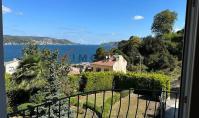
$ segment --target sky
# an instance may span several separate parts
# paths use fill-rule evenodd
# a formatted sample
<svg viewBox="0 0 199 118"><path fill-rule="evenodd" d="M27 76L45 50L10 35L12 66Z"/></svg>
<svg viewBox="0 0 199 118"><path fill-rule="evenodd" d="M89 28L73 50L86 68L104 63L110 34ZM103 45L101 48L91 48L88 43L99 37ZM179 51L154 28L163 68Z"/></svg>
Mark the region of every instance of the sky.
<svg viewBox="0 0 199 118"><path fill-rule="evenodd" d="M84 44L97 44L116 41L125 40L129 39L130 36L135 35L141 37L151 35L151 24L152 24L154 15L163 10L168 9L174 11L179 15L174 27L174 30L178 30L183 28L185 23L185 18L186 0L3 0L2 11L3 9L3 22L4 34L10 35L29 36L41 36L57 38L64 39L68 39L74 42Z"/></svg>

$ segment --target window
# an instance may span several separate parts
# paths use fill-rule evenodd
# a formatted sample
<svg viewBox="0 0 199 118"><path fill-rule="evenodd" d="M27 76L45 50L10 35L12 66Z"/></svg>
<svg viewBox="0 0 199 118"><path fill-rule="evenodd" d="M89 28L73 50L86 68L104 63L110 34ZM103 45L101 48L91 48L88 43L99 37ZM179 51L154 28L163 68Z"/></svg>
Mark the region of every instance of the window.
<svg viewBox="0 0 199 118"><path fill-rule="evenodd" d="M96 72L100 72L101 70L101 68L96 68Z"/></svg>
<svg viewBox="0 0 199 118"><path fill-rule="evenodd" d="M107 68L105 68L104 71L109 71L109 69Z"/></svg>

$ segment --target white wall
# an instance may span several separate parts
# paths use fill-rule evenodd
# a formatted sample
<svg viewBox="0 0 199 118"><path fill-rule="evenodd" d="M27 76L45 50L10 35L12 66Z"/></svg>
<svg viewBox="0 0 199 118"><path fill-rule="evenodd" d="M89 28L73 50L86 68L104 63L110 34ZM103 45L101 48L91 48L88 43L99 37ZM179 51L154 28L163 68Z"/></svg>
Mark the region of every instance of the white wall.
<svg viewBox="0 0 199 118"><path fill-rule="evenodd" d="M120 55L118 55L118 60L114 63L113 67L113 71L118 72L122 72L126 73L127 61Z"/></svg>
<svg viewBox="0 0 199 118"><path fill-rule="evenodd" d="M16 70L19 65L19 60L14 60L10 62L6 62L4 66L5 66L5 72L10 74L14 74L12 73L16 72Z"/></svg>

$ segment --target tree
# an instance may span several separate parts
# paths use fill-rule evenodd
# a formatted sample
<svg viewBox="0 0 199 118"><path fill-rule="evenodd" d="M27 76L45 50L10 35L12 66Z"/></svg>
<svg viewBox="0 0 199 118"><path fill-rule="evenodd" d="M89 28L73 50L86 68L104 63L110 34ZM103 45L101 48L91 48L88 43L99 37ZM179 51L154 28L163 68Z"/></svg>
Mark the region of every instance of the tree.
<svg viewBox="0 0 199 118"><path fill-rule="evenodd" d="M139 49L141 54L145 56L146 57L147 57L152 54L158 52L166 52L167 50L165 46L163 41L159 39L157 39L151 36L148 36L144 38L143 39L142 43Z"/></svg>
<svg viewBox="0 0 199 118"><path fill-rule="evenodd" d="M157 71L166 69L170 69L168 70L171 71L176 67L176 59L167 52L159 52L149 55L149 57L145 59L145 65L148 66L149 70L152 71Z"/></svg>
<svg viewBox="0 0 199 118"><path fill-rule="evenodd" d="M107 57L107 52L106 51L103 47L99 47L96 51L96 54L94 56L94 61L97 61L105 59L106 55Z"/></svg>
<svg viewBox="0 0 199 118"><path fill-rule="evenodd" d="M11 107L13 107L13 110L16 110L18 105L28 102L30 102L30 96L34 94L35 94L35 92L45 86L45 80L41 78L40 77L41 70L40 61L39 50L37 46L35 45L29 45L25 48L24 49L23 54L24 56L19 65L16 71L12 76L11 82L12 86L11 90L8 92L8 96L11 104Z"/></svg>
<svg viewBox="0 0 199 118"><path fill-rule="evenodd" d="M177 18L177 13L169 10L165 10L159 13L154 16L154 20L151 28L152 32L156 34L158 37L158 35L162 35L167 33L171 33L173 29L173 24L174 26L175 21Z"/></svg>
<svg viewBox="0 0 199 118"><path fill-rule="evenodd" d="M148 67L149 71L156 71L160 70L167 69L173 70L176 66L176 58L172 57L174 56L169 53L169 52L166 45L165 46L165 41L161 40L162 39L157 39L151 36L150 36L143 38L143 41L141 46L139 50L140 50L140 53L145 56L144 60L144 64Z"/></svg>
<svg viewBox="0 0 199 118"><path fill-rule="evenodd" d="M52 104L51 109L51 116L54 117L58 117L58 110L59 106L56 100L64 95L62 91L60 90L61 88L60 83L62 79L68 80L67 76L69 71L70 71L69 66L66 55L64 56L59 60L58 55L59 55L58 50L52 51L48 50L50 49L45 49L41 50L35 45L28 45L23 51L23 57L17 70L14 74L12 78L11 83L13 87L9 92L8 96L9 98L9 103L13 109L13 110L17 110L17 108L26 108L28 104L29 105L39 104L42 102L51 102L55 101L56 102ZM68 101L64 100L60 103L61 105L61 117L66 117L68 110L67 106L67 102ZM39 110L41 116L45 116L45 112L47 114L48 110L47 106L42 106L44 107Z"/></svg>
<svg viewBox="0 0 199 118"><path fill-rule="evenodd" d="M129 39L129 40L126 41L124 40L118 43L118 49L122 51L121 52L126 56L123 57L128 56L124 59L126 59L128 63L129 64L137 65L135 64L139 63L139 58L136 56L140 55L139 51L139 47L141 43L141 39L139 37L135 36L131 36Z"/></svg>
<svg viewBox="0 0 199 118"><path fill-rule="evenodd" d="M50 50L46 49L42 50L41 59L46 68L45 69L44 78L46 78L47 83L45 87L37 94L41 96L44 96L43 102L49 102L51 105L51 102L53 102L51 106L51 114L50 114L52 118L57 117L63 117L67 117L68 113L67 101L65 100L59 103L57 102L58 98L62 97L63 95L61 91L60 84L60 79L67 79L67 76L70 70L69 68L69 64L67 62L67 58L66 56L62 57L60 61L58 59L58 54L59 56L58 50L56 50L52 52ZM41 115L48 117L47 111L48 113L48 107L43 106L43 107L40 111ZM61 105L61 111L60 111L59 110L59 105ZM59 113L60 112L60 114L62 116L59 116Z"/></svg>
<svg viewBox="0 0 199 118"><path fill-rule="evenodd" d="M129 38L129 42L132 46L133 45L137 47L139 47L141 43L141 39L137 36L132 36Z"/></svg>

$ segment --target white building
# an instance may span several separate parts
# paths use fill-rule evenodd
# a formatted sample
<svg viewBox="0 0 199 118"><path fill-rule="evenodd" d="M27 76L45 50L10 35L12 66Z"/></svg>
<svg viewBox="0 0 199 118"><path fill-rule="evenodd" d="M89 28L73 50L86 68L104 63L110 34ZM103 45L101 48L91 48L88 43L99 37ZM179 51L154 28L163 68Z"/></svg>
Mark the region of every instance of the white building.
<svg viewBox="0 0 199 118"><path fill-rule="evenodd" d="M122 72L126 73L127 62L123 57L122 55L114 55L110 57L108 57L104 60L102 60L95 62L91 63L91 65L93 69L93 71L97 72L104 71L109 71Z"/></svg>
<svg viewBox="0 0 199 118"><path fill-rule="evenodd" d="M19 66L20 60L19 60L15 58L11 61L9 61L4 63L5 69L5 73L12 74L15 72L16 72L17 67Z"/></svg>

